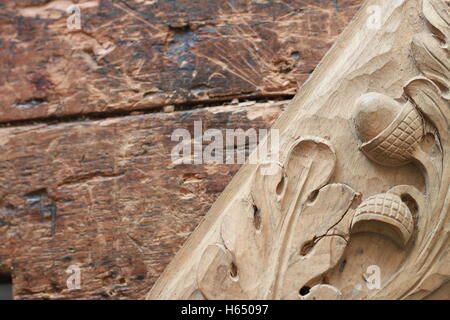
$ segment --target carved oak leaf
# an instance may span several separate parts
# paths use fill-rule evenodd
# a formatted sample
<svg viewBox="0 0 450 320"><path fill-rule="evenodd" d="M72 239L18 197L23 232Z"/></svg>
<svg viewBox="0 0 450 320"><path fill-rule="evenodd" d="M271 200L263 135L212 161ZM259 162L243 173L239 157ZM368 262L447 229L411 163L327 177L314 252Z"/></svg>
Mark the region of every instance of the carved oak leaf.
<svg viewBox="0 0 450 320"><path fill-rule="evenodd" d="M447 41L450 40L450 14L449 16L450 2L447 0L423 0L422 8L424 16L425 16L429 23L445 37ZM446 47L448 49L448 43Z"/></svg>
<svg viewBox="0 0 450 320"><path fill-rule="evenodd" d="M321 280L323 274L338 264L344 253L346 247L350 224L344 217L346 214L353 215L353 211L350 207L355 199L356 192L348 186L341 184L331 184L322 188L313 202L306 203L294 226L286 255L287 261L286 271L281 272L282 283L280 297L284 299L298 299L301 288L310 287ZM334 229L339 227L340 233L336 233Z"/></svg>
<svg viewBox="0 0 450 320"><path fill-rule="evenodd" d="M430 79L437 82L446 91L443 91L443 95L446 99L450 99L450 93L447 88L450 88L450 69L447 68L445 64L449 52L447 47L442 46L441 41L433 35L428 33L423 33L414 37L412 46L414 57L421 72Z"/></svg>
<svg viewBox="0 0 450 320"><path fill-rule="evenodd" d="M309 293L303 297L303 300L338 300L342 299L342 295L340 291L334 287L330 285L322 284L318 285L317 285L310 289Z"/></svg>
<svg viewBox="0 0 450 320"><path fill-rule="evenodd" d="M259 299L282 298L300 298L299 291L305 283L313 280L336 264L340 258L346 245L344 236L333 236L327 233L341 221L353 201L355 193L350 187L338 184L325 186L333 172L336 159L335 152L326 140L315 138L304 138L296 141L290 149L283 168L273 175L264 175L263 167L259 168L255 176L251 193L251 199L240 216L225 217L222 225L221 232L223 243L209 246L202 256L198 272L198 284L201 291L207 299ZM309 255L301 257L301 247L312 241L315 246ZM300 272L297 267L311 269L295 281L291 277ZM307 201L317 192L316 201ZM305 228L312 224L317 224L317 228Z"/></svg>
<svg viewBox="0 0 450 320"><path fill-rule="evenodd" d="M450 97L450 69L448 65L448 61L450 52L449 44L450 38L450 17L449 13L450 7L450 2L445 0L423 0L422 8L423 13L430 25L434 27L434 33L422 33L415 36L412 42L412 49L414 58L420 71L428 78L436 83L441 91L442 97L449 101Z"/></svg>

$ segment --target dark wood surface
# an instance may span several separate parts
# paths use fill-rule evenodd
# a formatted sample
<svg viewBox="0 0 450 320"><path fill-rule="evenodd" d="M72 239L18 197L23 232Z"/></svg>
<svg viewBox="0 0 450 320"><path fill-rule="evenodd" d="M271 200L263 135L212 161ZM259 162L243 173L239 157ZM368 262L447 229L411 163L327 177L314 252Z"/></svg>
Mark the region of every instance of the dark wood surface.
<svg viewBox="0 0 450 320"><path fill-rule="evenodd" d="M180 105L228 101L237 98L260 98L290 96L294 94L298 85L304 82L338 35L348 23L362 0L281 0L277 1L245 0L234 1L210 0L158 0L100 0L78 1L81 12L81 30L69 30L66 22L69 15L62 11L67 5L67 1L28 0L24 1L0 0L0 122L12 122L25 119L58 118L82 114L114 113L161 107L170 104Z"/></svg>
<svg viewBox="0 0 450 320"><path fill-rule="evenodd" d="M286 102L255 104L247 107L231 106L170 113L122 117L103 120L7 128L0 129L0 261L4 269L12 270L15 298L142 298L238 169L239 165L226 165L204 164L200 165L174 164L171 160L171 150L177 143L171 141L172 130L183 127L193 133L194 121L201 120L204 128L234 129L267 128L278 115ZM65 281L70 276L64 272L71 264L81 267L81 290L69 291Z"/></svg>

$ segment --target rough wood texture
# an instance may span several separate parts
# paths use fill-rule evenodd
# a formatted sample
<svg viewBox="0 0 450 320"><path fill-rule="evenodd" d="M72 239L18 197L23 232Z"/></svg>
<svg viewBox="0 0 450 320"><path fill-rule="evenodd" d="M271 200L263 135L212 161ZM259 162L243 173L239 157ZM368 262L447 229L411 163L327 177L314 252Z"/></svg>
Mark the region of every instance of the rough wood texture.
<svg viewBox="0 0 450 320"><path fill-rule="evenodd" d="M397 299L448 298L448 282L450 278L450 81L450 0L368 0L354 21L342 35L274 126L280 133L281 154L279 162L260 164L246 164L238 173L148 295L149 299ZM379 285L373 286L368 279L373 269L379 270ZM274 166L268 175L267 166Z"/></svg>
<svg viewBox="0 0 450 320"><path fill-rule="evenodd" d="M142 298L155 281L237 170L239 165L174 165L171 160L171 150L176 143L171 141L171 134L177 127L192 130L195 120L201 120L205 129L210 128L232 129L267 128L283 109L285 102L248 103L164 114L154 114L50 125L40 125L0 129L0 270L12 270L15 299L66 298L100 299L107 298L134 299ZM64 272L71 264L81 267L81 290L67 290L66 281L69 275ZM248 145L251 150L256 145Z"/></svg>
<svg viewBox="0 0 450 320"><path fill-rule="evenodd" d="M78 0L81 11L82 30L68 30L66 20L70 16L64 12L71 2L64 0L36 0L18 1L0 0L0 112L0 122L107 112L127 112L140 109L157 108L170 104L192 104L200 102L224 101L244 97L261 97L293 95L298 87L309 75L332 44L335 38L348 23L362 0L341 0L337 1L307 0L296 1L288 0L271 1L251 0L230 1L214 0L155 1L151 0Z"/></svg>

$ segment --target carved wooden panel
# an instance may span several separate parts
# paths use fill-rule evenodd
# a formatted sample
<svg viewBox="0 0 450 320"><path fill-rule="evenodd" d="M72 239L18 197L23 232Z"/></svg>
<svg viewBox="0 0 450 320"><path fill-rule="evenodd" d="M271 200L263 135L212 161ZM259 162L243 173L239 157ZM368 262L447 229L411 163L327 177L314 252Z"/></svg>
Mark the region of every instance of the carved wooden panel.
<svg viewBox="0 0 450 320"><path fill-rule="evenodd" d="M149 294L148 298L255 299L390 299L444 298L446 290L439 291L450 278L449 255L450 149L450 57L450 2L446 0L410 0L388 1L374 0L367 3L275 125L281 133L281 157L273 174L267 175L264 171L266 164L246 165L235 178L200 226ZM376 28L368 23L375 9L381 24ZM379 273L379 286L371 282L371 269Z"/></svg>

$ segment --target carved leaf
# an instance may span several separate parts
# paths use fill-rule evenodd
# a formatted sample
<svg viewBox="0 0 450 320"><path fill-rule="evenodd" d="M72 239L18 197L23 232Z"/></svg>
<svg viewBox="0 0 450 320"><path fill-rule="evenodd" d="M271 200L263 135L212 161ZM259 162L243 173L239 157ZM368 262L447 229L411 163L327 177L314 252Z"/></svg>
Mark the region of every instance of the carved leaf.
<svg viewBox="0 0 450 320"><path fill-rule="evenodd" d="M324 273L332 268L338 263L342 256L346 247L350 224L348 221L343 221L344 217L348 212L355 198L356 194L354 190L347 186L342 184L332 184L324 187L320 190L316 199L312 202L306 203L301 213L297 218L292 234L292 238L287 248L287 269L284 275L282 272L281 298L288 299L298 299L301 288L307 285L312 285L308 282L314 281ZM342 233L336 233L333 228L338 226L342 220L344 223L340 229Z"/></svg>
<svg viewBox="0 0 450 320"><path fill-rule="evenodd" d="M305 138L295 142L289 152L284 167L273 175L264 175L264 168L260 167L255 176L251 193L252 202L248 202L244 211L238 218L225 217L221 229L223 244L210 245L204 253L199 266L198 279L199 288L208 299L256 299L301 297L297 294L301 286L332 267L339 259L347 243L342 236L332 236L327 233L340 222L352 203L355 192L347 186L337 184L324 187L320 191L316 191L325 185L333 172L336 160L334 151L325 140L314 138ZM287 295L285 289L292 279L287 277L299 272L292 264L304 267L310 265L311 271L289 285L295 288L296 295L291 292ZM303 257L301 264L296 260L303 245L312 240L316 246L307 257ZM338 252L329 249L337 244L342 250ZM308 203L315 191L318 192L316 200ZM312 266L320 262L323 267L313 270ZM317 224L318 228L311 228L310 224ZM285 269L289 269L284 278Z"/></svg>
<svg viewBox="0 0 450 320"><path fill-rule="evenodd" d="M443 95L446 99L450 99L450 94L449 90L450 86L450 70L445 62L448 58L449 51L442 46L439 40L433 34L420 34L415 36L413 40L412 46L414 57L420 70L425 76L439 84Z"/></svg>
<svg viewBox="0 0 450 320"><path fill-rule="evenodd" d="M448 14L450 7L450 2L447 0L423 0L423 12L429 23L443 34L447 41L450 40L450 15Z"/></svg>
<svg viewBox="0 0 450 320"><path fill-rule="evenodd" d="M413 40L412 45L413 54L419 68L425 76L436 83L442 92L442 96L449 101L450 97L450 68L448 62L449 58L450 24L450 17L449 13L450 7L450 2L442 0L423 0L423 12L428 21L434 28L434 33L425 33L416 35Z"/></svg>
<svg viewBox="0 0 450 320"><path fill-rule="evenodd" d="M209 245L202 256L198 271L198 283L200 290L207 299L220 299L224 300L241 299L251 299L247 290L240 285L240 282L237 277L237 272L235 273L236 268L233 261L233 257L230 251L226 249L222 244Z"/></svg>

